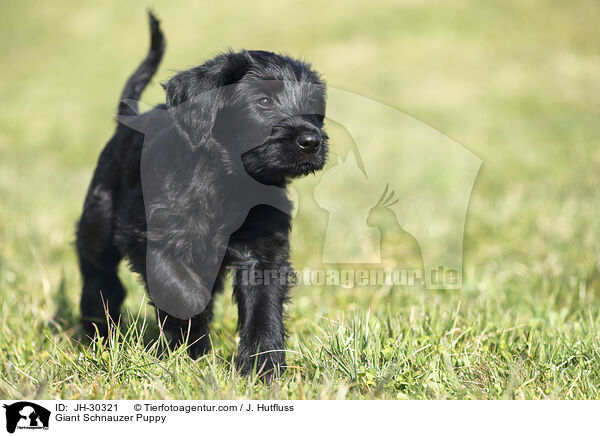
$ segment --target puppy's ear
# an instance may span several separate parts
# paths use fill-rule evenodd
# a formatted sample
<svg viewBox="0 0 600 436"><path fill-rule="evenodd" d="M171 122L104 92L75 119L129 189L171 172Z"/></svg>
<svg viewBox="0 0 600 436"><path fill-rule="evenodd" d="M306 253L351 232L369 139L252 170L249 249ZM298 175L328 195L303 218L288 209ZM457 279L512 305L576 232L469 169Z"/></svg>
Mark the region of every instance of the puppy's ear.
<svg viewBox="0 0 600 436"><path fill-rule="evenodd" d="M178 73L163 85L166 93L166 100L167 106L174 120L178 131L186 141L192 151L204 145L210 136L219 110L223 108L226 102L226 96L225 87L237 83L248 71L251 59L246 51L239 53L228 53L220 55L200 66Z"/></svg>

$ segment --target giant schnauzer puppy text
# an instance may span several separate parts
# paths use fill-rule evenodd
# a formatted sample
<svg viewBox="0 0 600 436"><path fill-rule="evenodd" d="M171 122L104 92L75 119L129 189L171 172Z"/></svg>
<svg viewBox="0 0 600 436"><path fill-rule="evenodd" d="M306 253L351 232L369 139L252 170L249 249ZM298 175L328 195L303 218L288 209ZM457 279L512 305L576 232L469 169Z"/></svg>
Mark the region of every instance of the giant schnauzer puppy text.
<svg viewBox="0 0 600 436"><path fill-rule="evenodd" d="M234 270L234 295L238 306L240 338L237 366L246 375L256 368L269 379L285 365L283 308L293 274L289 259L290 203L284 190L291 179L320 170L325 165L328 138L323 128L325 109L325 84L308 63L265 51L226 52L192 69L178 73L165 83L166 103L139 115L136 102L156 71L163 55L165 42L157 20L150 13L151 47L147 56L125 85L118 110L120 123L100 155L77 228L77 249L83 281L81 308L83 325L88 336L108 334L107 319L117 320L126 293L116 272L122 258L127 258L133 270L141 275L157 309L159 320L175 346L187 339L191 356L201 355L209 346L208 332L214 296L221 290L229 266ZM279 280L252 282L241 271L278 271Z"/></svg>

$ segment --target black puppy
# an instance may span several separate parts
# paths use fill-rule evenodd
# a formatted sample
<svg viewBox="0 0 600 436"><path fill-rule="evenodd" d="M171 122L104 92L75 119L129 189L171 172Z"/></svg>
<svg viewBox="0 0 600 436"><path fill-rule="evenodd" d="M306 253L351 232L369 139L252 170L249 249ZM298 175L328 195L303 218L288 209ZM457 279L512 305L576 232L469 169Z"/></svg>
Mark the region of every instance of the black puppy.
<svg viewBox="0 0 600 436"><path fill-rule="evenodd" d="M208 327L212 317L212 299L221 289L227 266L235 267L234 293L238 307L241 336L237 364L244 374L256 367L264 373L273 373L285 363L283 311L292 270L289 261L290 202L283 193L288 180L322 169L327 153L327 137L323 129L325 106L325 86L317 73L306 63L265 51L246 51L222 54L197 67L177 74L165 84L166 104L138 116L136 101L158 67L166 45L157 20L150 13L151 47L147 56L125 85L118 111L122 121L131 117L134 122L119 125L100 156L77 228L77 248L83 281L81 308L83 325L88 335L107 334L105 306L111 319L117 320L125 291L117 275L117 267L122 258L127 257L133 270L142 276L158 309L159 319L176 344L188 338L190 355L197 356L209 348ZM248 270L255 273L277 271L279 280L248 280Z"/></svg>

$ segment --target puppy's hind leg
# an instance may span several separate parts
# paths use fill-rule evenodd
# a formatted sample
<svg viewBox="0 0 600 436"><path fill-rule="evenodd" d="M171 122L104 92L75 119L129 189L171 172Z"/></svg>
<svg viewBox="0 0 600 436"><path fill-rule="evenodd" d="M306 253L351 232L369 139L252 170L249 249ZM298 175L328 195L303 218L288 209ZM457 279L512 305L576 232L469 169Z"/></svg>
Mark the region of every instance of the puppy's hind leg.
<svg viewBox="0 0 600 436"><path fill-rule="evenodd" d="M88 193L81 218L78 224L77 233L77 249L83 282L83 288L80 304L83 328L88 336L93 337L97 328L100 336L108 336L107 311L110 320L117 322L120 312L120 307L125 296L125 291L117 275L117 268L122 256L113 241L113 215L112 192L108 189L101 186L92 184Z"/></svg>

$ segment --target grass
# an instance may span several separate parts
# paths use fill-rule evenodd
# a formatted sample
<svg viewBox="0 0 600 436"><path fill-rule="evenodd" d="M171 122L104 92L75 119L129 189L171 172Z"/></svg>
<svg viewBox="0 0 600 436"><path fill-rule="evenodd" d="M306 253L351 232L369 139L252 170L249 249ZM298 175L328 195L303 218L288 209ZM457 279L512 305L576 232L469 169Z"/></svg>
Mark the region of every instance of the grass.
<svg viewBox="0 0 600 436"><path fill-rule="evenodd" d="M113 332L108 344L83 342L77 323L80 282L72 244L74 227L97 155L111 132L119 88L146 48L144 3L108 1L93 5L61 1L29 7L16 3L3 5L0 17L0 49L4 62L0 83L4 103L0 111L0 398L115 398L451 399L579 399L600 397L600 211L600 105L599 9L593 1L558 2L550 1L488 3L451 1L387 3L376 8L355 0L341 8L315 1L288 4L260 1L227 8L208 2L171 5L160 0L151 5L162 19L169 46L158 79L165 80L174 69L189 67L225 48L262 48L308 58L333 87L350 90L403 110L466 146L484 161L470 203L465 232L463 288L459 291L432 291L395 287L302 286L295 289L289 308L288 372L271 386L237 375L231 364L236 348L236 311L228 289L218 301L211 337L214 351L194 362L182 350L166 350L141 286L124 266L121 275L129 291L121 329ZM328 216L312 200L312 190L319 178L310 178L295 185L302 205L293 227L293 262L297 269L319 267L320 253L315 247ZM342 129L330 126L334 151L341 155L349 140ZM162 95L157 79L143 97L154 104Z"/></svg>

